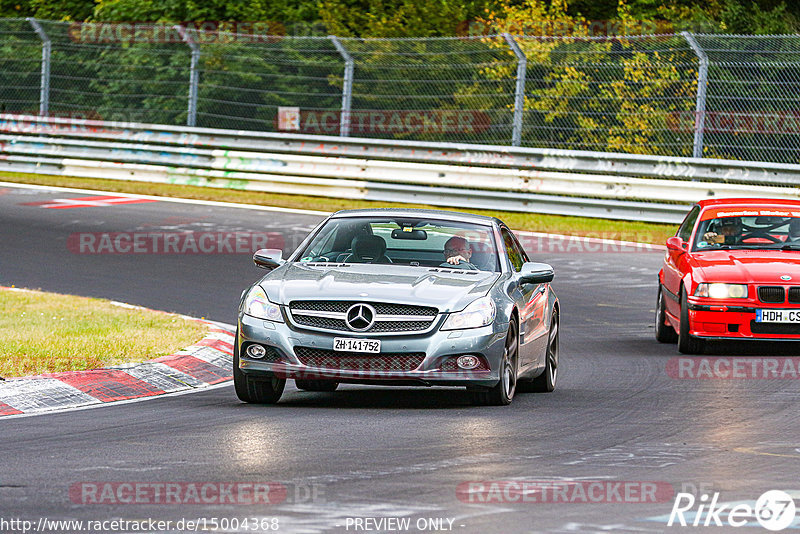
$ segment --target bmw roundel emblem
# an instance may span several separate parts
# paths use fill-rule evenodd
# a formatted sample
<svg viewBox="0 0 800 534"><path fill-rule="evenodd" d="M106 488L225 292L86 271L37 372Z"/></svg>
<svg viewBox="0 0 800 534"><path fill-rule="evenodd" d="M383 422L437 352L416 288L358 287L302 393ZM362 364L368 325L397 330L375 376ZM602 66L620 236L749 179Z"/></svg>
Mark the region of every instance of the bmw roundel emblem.
<svg viewBox="0 0 800 534"><path fill-rule="evenodd" d="M788 275L784 275L779 278L784 281L788 281L792 279L792 277Z"/></svg>

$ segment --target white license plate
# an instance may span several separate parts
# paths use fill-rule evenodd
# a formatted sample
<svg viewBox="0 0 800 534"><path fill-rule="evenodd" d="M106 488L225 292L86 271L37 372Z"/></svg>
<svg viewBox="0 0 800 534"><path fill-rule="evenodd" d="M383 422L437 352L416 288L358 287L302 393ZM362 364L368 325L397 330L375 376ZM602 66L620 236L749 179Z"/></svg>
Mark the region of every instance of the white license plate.
<svg viewBox="0 0 800 534"><path fill-rule="evenodd" d="M334 342L333 347L334 351L371 353L380 353L381 341L378 340L347 338L334 338Z"/></svg>
<svg viewBox="0 0 800 534"><path fill-rule="evenodd" d="M800 323L800 309L796 310L778 309L779 310L761 309L756 309L756 322L763 323Z"/></svg>

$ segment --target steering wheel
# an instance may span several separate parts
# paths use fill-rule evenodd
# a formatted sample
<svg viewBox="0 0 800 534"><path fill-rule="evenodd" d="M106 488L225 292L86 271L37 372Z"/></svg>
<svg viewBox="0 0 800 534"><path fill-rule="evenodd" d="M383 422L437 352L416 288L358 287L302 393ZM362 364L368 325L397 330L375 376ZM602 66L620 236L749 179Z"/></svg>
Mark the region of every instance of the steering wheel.
<svg viewBox="0 0 800 534"><path fill-rule="evenodd" d="M748 239L766 239L774 243L784 243L781 239L775 237L769 234L763 230L754 230L749 228L745 229L750 232L740 238L740 242L743 242Z"/></svg>

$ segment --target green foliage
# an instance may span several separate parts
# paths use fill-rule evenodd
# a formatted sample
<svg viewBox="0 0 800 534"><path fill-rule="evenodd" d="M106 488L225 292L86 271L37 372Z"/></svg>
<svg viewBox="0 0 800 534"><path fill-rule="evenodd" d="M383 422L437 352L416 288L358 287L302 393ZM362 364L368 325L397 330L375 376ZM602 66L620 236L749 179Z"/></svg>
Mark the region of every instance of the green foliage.
<svg viewBox="0 0 800 534"><path fill-rule="evenodd" d="M773 5L773 3L765 0L748 2L740 0L724 0L719 8L720 30L725 33L744 34L776 34L797 32L800 27L800 6L799 2L793 2L791 10L784 1Z"/></svg>
<svg viewBox="0 0 800 534"><path fill-rule="evenodd" d="M372 37L416 37L455 36L460 26L482 14L487 7L493 7L496 2L475 0L460 1L446 0L321 0L319 14L330 33L341 36Z"/></svg>
<svg viewBox="0 0 800 534"><path fill-rule="evenodd" d="M262 22L272 21L284 25L300 22L314 22L319 18L316 0L99 0L94 15L97 20L116 21L221 21Z"/></svg>
<svg viewBox="0 0 800 534"><path fill-rule="evenodd" d="M6 17L10 18L15 17L24 17L33 15L33 10L29 4L29 2L25 0L0 0L0 17L4 18Z"/></svg>
<svg viewBox="0 0 800 534"><path fill-rule="evenodd" d="M36 18L52 20L69 20L82 21L91 17L95 7L95 2L92 0L29 0L29 4Z"/></svg>

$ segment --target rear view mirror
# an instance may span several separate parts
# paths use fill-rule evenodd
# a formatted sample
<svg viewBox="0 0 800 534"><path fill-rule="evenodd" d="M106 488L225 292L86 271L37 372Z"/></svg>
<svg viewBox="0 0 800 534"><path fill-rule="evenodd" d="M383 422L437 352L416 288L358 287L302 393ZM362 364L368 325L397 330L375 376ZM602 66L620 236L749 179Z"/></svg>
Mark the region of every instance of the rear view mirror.
<svg viewBox="0 0 800 534"><path fill-rule="evenodd" d="M273 270L283 264L282 255L282 251L279 249L258 249L253 256L253 260L256 266L269 270Z"/></svg>
<svg viewBox="0 0 800 534"><path fill-rule="evenodd" d="M554 277L554 268L548 264L532 262L527 262L522 265L520 276L520 284L537 284L551 282Z"/></svg>
<svg viewBox="0 0 800 534"><path fill-rule="evenodd" d="M755 219L754 224L760 226L779 226L786 223L787 221L784 217L776 216L760 216Z"/></svg>
<svg viewBox="0 0 800 534"><path fill-rule="evenodd" d="M427 240L427 234L425 230L409 228L399 228L393 230L391 234L392 239L399 240Z"/></svg>

